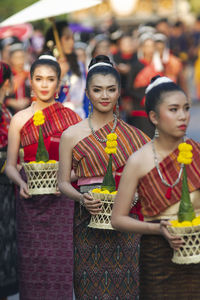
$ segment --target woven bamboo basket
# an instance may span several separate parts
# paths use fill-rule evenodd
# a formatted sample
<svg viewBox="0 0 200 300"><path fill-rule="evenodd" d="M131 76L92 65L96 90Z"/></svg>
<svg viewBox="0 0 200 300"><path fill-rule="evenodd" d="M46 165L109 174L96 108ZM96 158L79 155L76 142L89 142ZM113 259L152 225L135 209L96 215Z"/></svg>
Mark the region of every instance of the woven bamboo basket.
<svg viewBox="0 0 200 300"><path fill-rule="evenodd" d="M27 176L27 182L29 193L29 194L33 195L44 194L55 194L58 190L57 174L58 170L58 162L54 163L24 163L22 164L24 168L25 172Z"/></svg>
<svg viewBox="0 0 200 300"><path fill-rule="evenodd" d="M173 259L172 257L172 262L179 264L184 264L199 263L200 261L200 225L196 225L198 226L184 227L177 227L169 226L168 229L171 234L174 235L180 236L184 241L184 245L179 248L178 250L174 250Z"/></svg>
<svg viewBox="0 0 200 300"><path fill-rule="evenodd" d="M111 216L113 204L115 199L116 195L112 194L94 193L90 191L90 194L94 197L92 198L99 200L100 198L102 205L101 209L102 208L101 212L97 215L91 215L91 219L89 225L88 223L88 227L98 229L105 229L114 230L114 229L111 224Z"/></svg>

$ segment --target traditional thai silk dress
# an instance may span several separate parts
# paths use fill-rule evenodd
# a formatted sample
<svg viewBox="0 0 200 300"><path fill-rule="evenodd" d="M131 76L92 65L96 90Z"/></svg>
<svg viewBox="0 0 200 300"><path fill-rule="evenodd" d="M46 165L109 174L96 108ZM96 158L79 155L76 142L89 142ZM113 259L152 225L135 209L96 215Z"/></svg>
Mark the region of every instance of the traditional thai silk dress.
<svg viewBox="0 0 200 300"><path fill-rule="evenodd" d="M76 299L80 300L87 299L93 299L97 300L108 299L129 299L131 300L138 299L139 280L138 275L139 271L138 260L139 235L127 233L123 233L113 230L94 229L87 227L90 221L91 214L84 208L80 211L80 207L76 203L75 214L74 239L75 247L75 283L74 283ZM105 152L106 143L99 142L92 134L77 143L73 150L73 168L79 179L78 184L81 192L85 192L101 184L106 171L109 157ZM113 171L116 171L116 176L120 175L125 164L129 156L147 142L148 138L139 130L122 121L118 121L115 132L118 136L117 141L118 143L117 152L113 157ZM113 125L113 121L96 131L97 136L102 139L106 138L107 134L111 132Z"/></svg>
<svg viewBox="0 0 200 300"><path fill-rule="evenodd" d="M8 130L10 123L12 117L9 111L3 103L0 107L0 299L17 293L18 289L17 274L17 256L16 233L16 222L15 199L15 190L14 185L4 172L5 163L7 154Z"/></svg>
<svg viewBox="0 0 200 300"><path fill-rule="evenodd" d="M17 205L17 232L19 260L19 268L20 300L60 300L73 299L73 216L74 202L61 195L47 194L45 195L35 195L28 199L18 198ZM76 123L80 120L79 116L68 108L59 103L56 103L43 110L45 117L45 123L41 126L44 138L44 142L49 153L49 159L58 160L58 154L59 140L63 130ZM38 142L38 129L33 122L33 117L26 122L21 131L21 143L24 150L24 161L26 162L35 160Z"/></svg>
<svg viewBox="0 0 200 300"><path fill-rule="evenodd" d="M153 235L143 235L141 239L140 254L140 300L173 300L182 299L186 300L191 299L193 300L200 299L199 283L200 273L200 264L179 265L172 262L173 250L163 236ZM181 196L181 180L171 191L171 196L169 193L168 187L163 184L159 176L156 168L154 168L149 172L140 180L138 190L142 213L146 221L158 222L162 219L168 220L171 219L177 219L177 215ZM188 138L187 142L193 146L193 160L191 164L186 166L188 181L188 185L192 202L195 209L196 214L200 215L200 144ZM159 167L164 178L172 185L177 178L180 170L180 165L177 161L178 149L176 149L160 163Z"/></svg>

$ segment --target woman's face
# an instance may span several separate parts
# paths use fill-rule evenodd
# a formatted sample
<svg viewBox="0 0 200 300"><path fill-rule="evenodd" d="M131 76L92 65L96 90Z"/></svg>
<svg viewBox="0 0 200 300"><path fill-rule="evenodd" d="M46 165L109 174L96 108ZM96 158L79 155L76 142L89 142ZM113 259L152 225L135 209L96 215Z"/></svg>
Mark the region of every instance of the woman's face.
<svg viewBox="0 0 200 300"><path fill-rule="evenodd" d="M10 55L10 64L12 67L13 68L18 71L22 71L24 69L25 59L25 52L22 50L18 50L14 52Z"/></svg>
<svg viewBox="0 0 200 300"><path fill-rule="evenodd" d="M61 44L64 54L71 54L74 48L74 40L72 31L67 27L63 29L62 34L60 38Z"/></svg>
<svg viewBox="0 0 200 300"><path fill-rule="evenodd" d="M143 54L144 58L148 59L152 59L153 55L155 51L155 42L153 40L149 39L148 39L145 41L144 42L141 47Z"/></svg>
<svg viewBox="0 0 200 300"><path fill-rule="evenodd" d="M87 94L90 100L93 105L93 109L98 111L101 112L106 112L113 111L113 109L120 95L118 84L115 77L114 76L110 74L106 75L96 74L91 79L88 89Z"/></svg>
<svg viewBox="0 0 200 300"><path fill-rule="evenodd" d="M47 65L40 65L42 66L37 66L34 71L31 81L32 85L32 88L37 99L38 99L44 102L48 102L54 100L54 95L57 90L59 81L58 80L57 74L55 70L51 67Z"/></svg>
<svg viewBox="0 0 200 300"><path fill-rule="evenodd" d="M157 120L157 124L154 124L158 127L159 131L164 133L168 135L172 135L175 137L179 138L185 135L189 123L190 117L190 113L189 111L190 105L188 100L184 93L180 91L175 91L171 92L168 92L163 95L163 101L159 106L158 111L159 109Z"/></svg>

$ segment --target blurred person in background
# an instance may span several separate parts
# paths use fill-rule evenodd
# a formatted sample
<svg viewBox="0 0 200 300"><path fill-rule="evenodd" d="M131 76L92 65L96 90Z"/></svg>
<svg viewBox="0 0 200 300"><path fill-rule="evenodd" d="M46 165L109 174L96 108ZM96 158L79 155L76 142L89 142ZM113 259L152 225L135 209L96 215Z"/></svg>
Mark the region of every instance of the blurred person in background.
<svg viewBox="0 0 200 300"><path fill-rule="evenodd" d="M55 25L59 36L64 58L60 57L59 61L61 68L61 79L60 90L58 96L56 100L62 103L66 106L78 113L81 118L85 118L86 114L84 108L85 86L86 81L85 76L85 67L82 62L78 61L77 56L74 49L74 38L73 33L69 27L67 21L57 21ZM55 52L56 45L53 32L53 28L51 26L47 31L45 37L44 50L52 50L53 47Z"/></svg>
<svg viewBox="0 0 200 300"><path fill-rule="evenodd" d="M129 106L129 111L127 111L127 122L132 125L138 128L148 135L151 139L154 134L154 128L148 119L145 110L145 90L151 80L151 78L157 75L163 75L163 66L159 54L155 50L155 44L154 35L152 29L149 30L149 32L143 31L143 27L139 29L142 30L142 33L139 37L139 46L137 52L137 59L133 65L129 74L128 83L128 92L131 99Z"/></svg>
<svg viewBox="0 0 200 300"><path fill-rule="evenodd" d="M9 46L9 64L11 68L13 75L13 94L9 96L6 100L6 105L11 109L12 113L16 113L16 112L29 106L31 102L30 95L30 80L28 67L26 64L26 51L23 45L23 43L15 43Z"/></svg>
<svg viewBox="0 0 200 300"><path fill-rule="evenodd" d="M168 41L168 39L166 35L159 33L157 33L154 35L156 50L159 54L161 59L161 63L163 64L164 70L164 75L168 77L176 83L183 89L186 94L187 92L187 85L183 67L181 60L170 52Z"/></svg>
<svg viewBox="0 0 200 300"><path fill-rule="evenodd" d="M0 62L0 299L3 300L7 299L6 297L16 294L18 290L17 277L17 258L16 235L15 210L15 190L14 185L6 175L4 172L4 169L6 161L6 155L8 139L8 130L10 123L12 115L6 107L4 102L6 95L12 88L12 74L10 68L6 63Z"/></svg>
<svg viewBox="0 0 200 300"><path fill-rule="evenodd" d="M20 40L15 36L11 36L9 37L8 37L0 39L0 58L2 62L9 64L9 51L10 45L14 44L15 43L20 43Z"/></svg>
<svg viewBox="0 0 200 300"><path fill-rule="evenodd" d="M121 97L119 105L120 105L121 115L123 119L126 119L125 115L122 113L127 110L127 104L129 105L130 100L129 98L128 89L127 84L128 86L128 77L134 63L137 59L136 49L134 46L134 42L132 36L124 33L120 37L117 42L118 50L113 56L113 59L116 65L121 77Z"/></svg>
<svg viewBox="0 0 200 300"><path fill-rule="evenodd" d="M91 52L91 57L93 58L99 55L105 55L112 59L112 56L110 50L110 42L108 36L105 34L99 34L94 37L94 44L93 48Z"/></svg>

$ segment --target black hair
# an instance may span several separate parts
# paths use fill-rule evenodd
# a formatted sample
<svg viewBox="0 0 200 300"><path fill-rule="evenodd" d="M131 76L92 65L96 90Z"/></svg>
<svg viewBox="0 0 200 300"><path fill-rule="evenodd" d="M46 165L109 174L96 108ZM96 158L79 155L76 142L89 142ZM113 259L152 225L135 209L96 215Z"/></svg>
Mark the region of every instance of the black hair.
<svg viewBox="0 0 200 300"><path fill-rule="evenodd" d="M108 56L103 55L99 55L94 58L93 57L88 67L89 70L88 73L86 81L86 88L87 90L92 77L97 74L105 75L109 75L109 74L114 76L118 84L119 88L121 87L121 81L119 72L116 69L113 65ZM100 62L102 62L110 65L111 66L103 65L98 65L90 70L90 66L91 67Z"/></svg>
<svg viewBox="0 0 200 300"><path fill-rule="evenodd" d="M70 70L71 72L79 77L81 77L80 65L79 67L77 56L75 52L73 50L73 52L69 54L65 54L67 61L69 64ZM63 34L63 30L68 27L71 33L71 30L67 21L61 20L60 21L56 21L55 25L58 33L59 38L61 38ZM53 27L50 27L47 31L45 36L44 51L48 51L49 49L47 45L48 45L48 41L53 41L55 46L55 40L53 32Z"/></svg>
<svg viewBox="0 0 200 300"><path fill-rule="evenodd" d="M3 85L4 83L8 78L10 81L12 74L11 70L9 66L10 65L5 64L7 63L1 62L0 63L0 89Z"/></svg>
<svg viewBox="0 0 200 300"><path fill-rule="evenodd" d="M58 62L54 60L46 58L44 59L40 59L40 57L36 59L31 66L30 71L31 78L33 78L33 75L35 70L38 66L42 66L44 65L52 67L56 73L57 75L58 80L60 80L61 74L61 70L60 66ZM54 57L48 52L46 52L42 54L40 55L48 55Z"/></svg>
<svg viewBox="0 0 200 300"><path fill-rule="evenodd" d="M56 29L58 33L59 39L63 35L63 31L66 27L69 28L69 25L67 21L56 21L55 25L56 27ZM53 27L50 27L47 31L45 35L45 45L47 44L49 40L52 40L55 44L55 40L53 31Z"/></svg>
<svg viewBox="0 0 200 300"><path fill-rule="evenodd" d="M175 83L173 81L169 82L164 82L154 87L148 92L146 94L145 109L148 116L151 110L158 113L158 109L159 105L163 102L163 95L166 93L175 91L179 91L185 94L183 90ZM157 79L162 77L160 76L156 76L151 79L151 83L155 81Z"/></svg>

